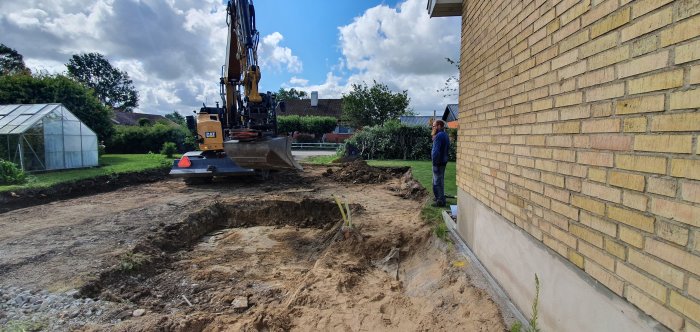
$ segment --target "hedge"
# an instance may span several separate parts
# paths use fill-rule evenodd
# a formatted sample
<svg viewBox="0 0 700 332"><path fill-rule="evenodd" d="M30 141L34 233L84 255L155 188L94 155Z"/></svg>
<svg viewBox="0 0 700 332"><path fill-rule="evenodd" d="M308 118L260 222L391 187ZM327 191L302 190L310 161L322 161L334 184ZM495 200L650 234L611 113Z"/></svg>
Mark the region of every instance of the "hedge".
<svg viewBox="0 0 700 332"><path fill-rule="evenodd" d="M162 123L157 123L152 126L115 126L116 132L110 141L106 142L106 149L108 153L117 154L150 153L149 152L157 153L162 150L164 143L171 142L175 144L178 152L183 152L190 151L195 149L194 139L188 130L180 126Z"/></svg>

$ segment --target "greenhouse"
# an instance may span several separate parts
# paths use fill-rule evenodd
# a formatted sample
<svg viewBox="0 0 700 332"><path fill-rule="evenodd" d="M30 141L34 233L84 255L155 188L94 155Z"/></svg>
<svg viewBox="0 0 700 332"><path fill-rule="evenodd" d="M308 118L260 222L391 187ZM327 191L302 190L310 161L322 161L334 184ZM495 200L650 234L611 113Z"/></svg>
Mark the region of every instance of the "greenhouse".
<svg viewBox="0 0 700 332"><path fill-rule="evenodd" d="M35 171L54 170L98 166L98 144L96 134L61 104L26 104L24 105L0 105L0 158L14 162L26 171Z"/></svg>

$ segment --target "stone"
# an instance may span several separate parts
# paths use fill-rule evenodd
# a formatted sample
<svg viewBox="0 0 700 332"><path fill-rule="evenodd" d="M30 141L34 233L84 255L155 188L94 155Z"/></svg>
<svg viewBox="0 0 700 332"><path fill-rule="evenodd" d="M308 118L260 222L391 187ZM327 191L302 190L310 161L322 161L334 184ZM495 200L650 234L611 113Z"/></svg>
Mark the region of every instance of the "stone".
<svg viewBox="0 0 700 332"><path fill-rule="evenodd" d="M244 309L248 308L248 301L247 297L244 297L241 296L237 297L232 301L231 306L235 309Z"/></svg>
<svg viewBox="0 0 700 332"><path fill-rule="evenodd" d="M145 313L145 309L137 309L133 311L132 316L135 317L139 317L144 315Z"/></svg>

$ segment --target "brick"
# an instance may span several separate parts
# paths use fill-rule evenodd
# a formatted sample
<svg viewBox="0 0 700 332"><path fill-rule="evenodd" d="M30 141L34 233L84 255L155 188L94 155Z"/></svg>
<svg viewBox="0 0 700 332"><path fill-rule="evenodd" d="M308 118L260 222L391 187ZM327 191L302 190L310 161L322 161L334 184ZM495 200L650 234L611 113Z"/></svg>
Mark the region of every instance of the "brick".
<svg viewBox="0 0 700 332"><path fill-rule="evenodd" d="M677 180L673 179L664 179L656 177L649 177L647 191L651 193L672 197L676 196L678 186L677 184Z"/></svg>
<svg viewBox="0 0 700 332"><path fill-rule="evenodd" d="M616 115L653 112L660 112L665 110L664 105L665 95L661 94L662 95L645 96L625 99L616 101Z"/></svg>
<svg viewBox="0 0 700 332"><path fill-rule="evenodd" d="M594 38L598 36L602 35L627 23L630 21L631 8L628 7L621 10L611 14L602 19L598 22L591 26L591 38Z"/></svg>
<svg viewBox="0 0 700 332"><path fill-rule="evenodd" d="M648 294L662 302L666 302L666 293L667 289L661 284L643 275L625 264L618 264L615 273L638 288L643 289Z"/></svg>
<svg viewBox="0 0 700 332"><path fill-rule="evenodd" d="M559 42L559 52L562 53L572 49L582 44L583 44L589 40L589 34L587 29L574 34Z"/></svg>
<svg viewBox="0 0 700 332"><path fill-rule="evenodd" d="M691 300L684 296L672 290L670 294L669 303L671 307L677 310L686 316L697 322L700 322L700 304Z"/></svg>
<svg viewBox="0 0 700 332"><path fill-rule="evenodd" d="M555 97L555 107L559 107L573 105L581 103L583 99L583 94L579 92L573 92L575 93L571 93Z"/></svg>
<svg viewBox="0 0 700 332"><path fill-rule="evenodd" d="M644 117L636 117L632 118L625 118L623 122L623 132L631 132L633 133L646 132L647 123L647 119Z"/></svg>
<svg viewBox="0 0 700 332"><path fill-rule="evenodd" d="M647 196L642 194L638 194L628 191L623 191L623 200L622 204L627 207L629 207L641 211L646 211L648 200Z"/></svg>
<svg viewBox="0 0 700 332"><path fill-rule="evenodd" d="M629 26L621 30L621 41L623 42L640 36L665 26L672 22L672 14L673 16L672 8L668 8L666 9L637 20Z"/></svg>
<svg viewBox="0 0 700 332"><path fill-rule="evenodd" d="M572 207L567 204L560 203L559 201L553 200L552 200L550 206L551 210L567 217L574 220L579 220L579 210L576 208Z"/></svg>
<svg viewBox="0 0 700 332"><path fill-rule="evenodd" d="M700 182L690 181L684 181L681 185L681 195L682 199L689 202L700 203Z"/></svg>
<svg viewBox="0 0 700 332"><path fill-rule="evenodd" d="M683 91L672 93L670 99L670 109L674 110L677 109L683 109L700 108L700 88L692 90Z"/></svg>
<svg viewBox="0 0 700 332"><path fill-rule="evenodd" d="M577 106L562 108L560 110L560 120L568 120L575 119L586 118L590 117L590 107L586 105L582 106Z"/></svg>
<svg viewBox="0 0 700 332"><path fill-rule="evenodd" d="M620 226L619 229L620 233L619 234L619 239L629 244L638 248L643 248L644 242L644 237L640 231L631 228Z"/></svg>
<svg viewBox="0 0 700 332"><path fill-rule="evenodd" d="M581 179L569 177L565 177L565 188L573 192L580 192L581 190Z"/></svg>
<svg viewBox="0 0 700 332"><path fill-rule="evenodd" d="M568 254L568 260L572 262L573 264L582 269L584 268L584 257L572 249L569 249Z"/></svg>
<svg viewBox="0 0 700 332"><path fill-rule="evenodd" d="M584 133L595 133L616 132L620 132L621 125L621 120L618 118L610 118L608 119L600 119L583 121L581 131Z"/></svg>
<svg viewBox="0 0 700 332"><path fill-rule="evenodd" d="M634 150L637 151L663 152L668 153L685 153L689 154L692 153L692 135L636 135L634 142Z"/></svg>
<svg viewBox="0 0 700 332"><path fill-rule="evenodd" d="M581 17L581 22L582 26L587 26L594 22L605 17L616 10L618 7L618 2L614 0L608 0L597 4L593 3L594 7Z"/></svg>
<svg viewBox="0 0 700 332"><path fill-rule="evenodd" d="M683 45L675 47L675 64L679 64L700 59L700 40L699 40Z"/></svg>
<svg viewBox="0 0 700 332"><path fill-rule="evenodd" d="M567 11L560 15L561 23L566 24L572 21L576 18L580 16L584 13L589 10L591 2L590 0L579 1L576 5L572 7Z"/></svg>
<svg viewBox="0 0 700 332"><path fill-rule="evenodd" d="M586 61L580 61L560 69L557 74L558 80L562 80L574 77L586 72Z"/></svg>
<svg viewBox="0 0 700 332"><path fill-rule="evenodd" d="M605 135L594 135L590 137L589 147L593 149L604 150L627 151L631 150L632 146L633 138L634 137L626 135L607 134Z"/></svg>
<svg viewBox="0 0 700 332"><path fill-rule="evenodd" d="M684 278L684 273L677 269L650 256L645 255L642 253L632 249L628 250L628 262L638 267L642 270L678 288L683 288Z"/></svg>
<svg viewBox="0 0 700 332"><path fill-rule="evenodd" d="M651 207L651 212L669 219L678 221L696 227L700 227L700 208L692 205L679 203L659 198L652 198Z"/></svg>
<svg viewBox="0 0 700 332"><path fill-rule="evenodd" d="M601 102L603 103L599 103L591 105L591 112L593 117L608 117L612 115L613 103L611 102Z"/></svg>
<svg viewBox="0 0 700 332"><path fill-rule="evenodd" d="M625 63L617 65L618 74L619 78L624 78L656 70L667 66L670 52L667 50L659 52L634 59Z"/></svg>
<svg viewBox="0 0 700 332"><path fill-rule="evenodd" d="M614 188L610 188L599 184L587 182L582 182L582 193L588 196L594 197L608 201L616 203L620 203L621 199L621 190Z"/></svg>
<svg viewBox="0 0 700 332"><path fill-rule="evenodd" d="M633 9L632 17L635 18L639 17L660 7L672 1L673 0L639 0L634 2Z"/></svg>
<svg viewBox="0 0 700 332"><path fill-rule="evenodd" d="M647 92L667 89L679 87L683 85L683 72L682 68L677 70L669 71L650 75L643 77L631 80L628 83L628 90L629 94L637 94Z"/></svg>
<svg viewBox="0 0 700 332"><path fill-rule="evenodd" d="M600 166L611 167L613 166L613 154L604 152L597 152L577 151L577 159L578 163L588 165Z"/></svg>
<svg viewBox="0 0 700 332"><path fill-rule="evenodd" d="M591 102L619 97L623 96L625 93L625 86L623 82L615 84L594 88L586 91L586 101Z"/></svg>
<svg viewBox="0 0 700 332"><path fill-rule="evenodd" d="M694 250L699 251L700 251L700 231L695 231L694 234Z"/></svg>
<svg viewBox="0 0 700 332"><path fill-rule="evenodd" d="M594 71L590 71L581 76L577 78L579 88L583 88L587 87L606 83L615 80L615 71L613 66Z"/></svg>
<svg viewBox="0 0 700 332"><path fill-rule="evenodd" d="M611 48L617 45L618 37L617 33L611 33L593 40L585 44L579 48L579 58L583 59L593 55L602 52ZM594 36L591 36L592 39L598 36L598 35Z"/></svg>
<svg viewBox="0 0 700 332"><path fill-rule="evenodd" d="M687 178L691 179L700 180L700 160L676 159L671 160L671 167L670 174L671 176Z"/></svg>
<svg viewBox="0 0 700 332"><path fill-rule="evenodd" d="M560 175L549 173L543 173L541 176L541 180L545 183L555 186L564 188L564 177Z"/></svg>
<svg viewBox="0 0 700 332"><path fill-rule="evenodd" d="M622 244L608 238L604 238L604 247L606 252L624 260L626 256L625 254L626 250L626 246Z"/></svg>
<svg viewBox="0 0 700 332"><path fill-rule="evenodd" d="M576 160L576 156L575 151L567 149L557 149L553 151L553 156L551 157L555 160L570 162L575 162Z"/></svg>
<svg viewBox="0 0 700 332"><path fill-rule="evenodd" d="M628 45L623 45L623 46L614 48L591 57L587 58L589 66L589 70L593 70L604 67L627 60L630 55L630 49Z"/></svg>
<svg viewBox="0 0 700 332"><path fill-rule="evenodd" d="M644 176L636 174L630 173L625 173L617 171L610 171L609 181L610 185L626 188L639 191L643 191L645 186L645 180Z"/></svg>
<svg viewBox="0 0 700 332"><path fill-rule="evenodd" d="M615 237L617 232L617 226L616 224L600 218L588 213L582 210L580 214L581 223L591 228L610 236Z"/></svg>
<svg viewBox="0 0 700 332"><path fill-rule="evenodd" d="M657 131L661 132L668 131L700 131L700 113L695 112L693 113L686 113L666 115L659 115L652 118L651 125L651 131Z"/></svg>
<svg viewBox="0 0 700 332"><path fill-rule="evenodd" d="M644 250L649 253L670 263L676 266L696 274L700 274L700 257L692 254L668 244L650 238L646 238Z"/></svg>
<svg viewBox="0 0 700 332"><path fill-rule="evenodd" d="M624 284L622 280L615 276L611 273L603 269L598 265L593 263L587 262L585 269L587 273L618 295L622 296Z"/></svg>
<svg viewBox="0 0 700 332"><path fill-rule="evenodd" d="M566 66L575 62L578 58L578 49L576 49L565 53L561 54L557 57L552 59L551 64L551 70L554 70Z"/></svg>
<svg viewBox="0 0 700 332"><path fill-rule="evenodd" d="M606 183L607 181L607 173L605 169L589 168L588 173L588 178L591 180L598 182Z"/></svg>
<svg viewBox="0 0 700 332"><path fill-rule="evenodd" d="M662 238L671 242L673 242L682 246L687 246L689 239L689 229L685 228L666 222L656 222L656 234Z"/></svg>
<svg viewBox="0 0 700 332"><path fill-rule="evenodd" d="M688 83L691 84L700 84L700 65L696 65L691 67L689 72L688 79Z"/></svg>
<svg viewBox="0 0 700 332"><path fill-rule="evenodd" d="M632 210L623 209L610 205L609 204L607 213L609 218L616 220L628 225L645 231L650 233L654 233L654 228L655 218L647 216L641 213L632 211Z"/></svg>
<svg viewBox="0 0 700 332"><path fill-rule="evenodd" d="M680 331L683 326L683 318L679 315L673 312L635 288L630 286L626 287L625 296L630 302L638 307L643 311L651 316L669 328L675 331Z"/></svg>
<svg viewBox="0 0 700 332"><path fill-rule="evenodd" d="M605 268L613 272L615 265L615 257L609 254L602 249L602 247L597 247L584 241L578 240L578 252L582 254L589 261L591 260Z"/></svg>
<svg viewBox="0 0 700 332"><path fill-rule="evenodd" d="M697 16L684 20L672 27L664 30L660 32L659 36L660 40L660 47L664 47L684 41L692 38L698 36L700 33L700 16Z"/></svg>
<svg viewBox="0 0 700 332"><path fill-rule="evenodd" d="M666 172L666 159L662 157L657 157L634 155L615 155L615 163L616 167L623 169L650 173L665 174Z"/></svg>
<svg viewBox="0 0 700 332"><path fill-rule="evenodd" d="M577 134L582 131L581 130L581 122L579 121L569 121L565 122L556 122L552 128L552 131L556 134Z"/></svg>
<svg viewBox="0 0 700 332"><path fill-rule="evenodd" d="M605 215L605 204L592 199L585 196L573 195L571 198L571 204L582 209L595 213L599 215Z"/></svg>
<svg viewBox="0 0 700 332"><path fill-rule="evenodd" d="M674 10L677 20L681 20L683 19L700 13L700 1L696 0L681 0L675 2Z"/></svg>
<svg viewBox="0 0 700 332"><path fill-rule="evenodd" d="M657 45L658 43L658 36L654 35L648 36L643 38L637 39L632 42L631 49L631 53L632 57L635 57L652 52L658 49Z"/></svg>
<svg viewBox="0 0 700 332"><path fill-rule="evenodd" d="M689 294L697 299L700 299L700 280L692 277L689 278L688 287L688 292Z"/></svg>

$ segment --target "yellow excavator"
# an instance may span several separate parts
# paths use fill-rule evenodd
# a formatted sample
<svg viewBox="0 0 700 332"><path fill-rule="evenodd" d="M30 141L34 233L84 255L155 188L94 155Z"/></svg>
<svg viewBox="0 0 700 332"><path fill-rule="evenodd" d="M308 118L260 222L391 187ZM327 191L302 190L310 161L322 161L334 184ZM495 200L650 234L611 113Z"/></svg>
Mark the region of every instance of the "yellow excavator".
<svg viewBox="0 0 700 332"><path fill-rule="evenodd" d="M174 161L170 174L176 177L183 177L187 183L209 182L215 176L222 176L256 174L266 177L271 170L294 169L303 169L291 155L291 137L277 137L276 110L284 111L284 102L277 102L274 94L268 92L262 94L257 90L261 75L257 59L257 49L259 37L255 22L255 11L252 0L229 0L227 8L228 41L226 51L226 61L222 68L222 76L220 80L220 93L223 105L216 103L216 107L202 107L196 116L186 116L188 127L196 137L196 141L199 145L199 151L186 152L181 158Z"/></svg>

